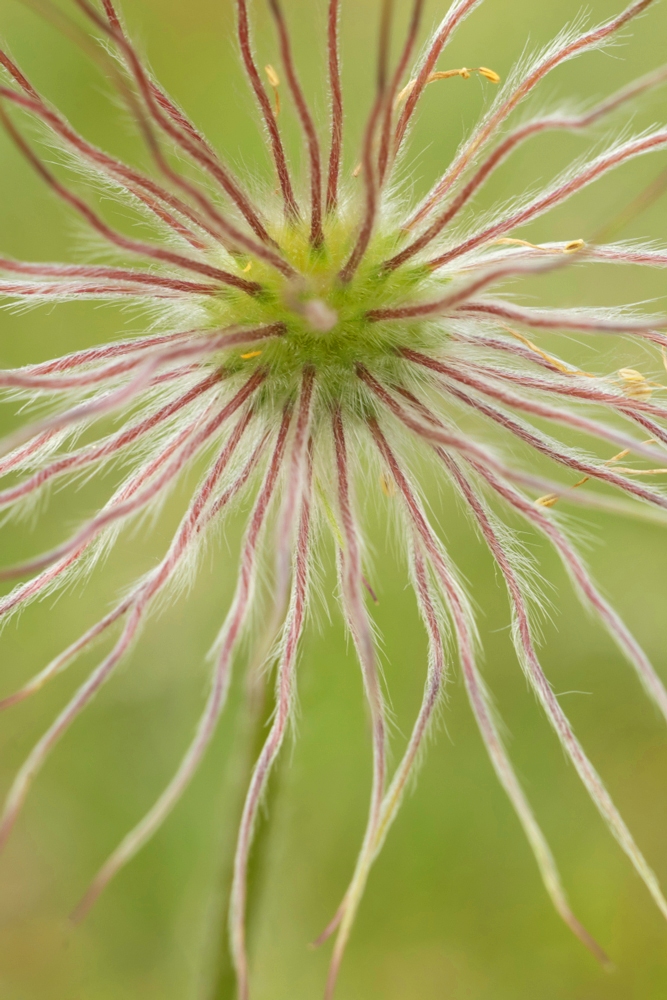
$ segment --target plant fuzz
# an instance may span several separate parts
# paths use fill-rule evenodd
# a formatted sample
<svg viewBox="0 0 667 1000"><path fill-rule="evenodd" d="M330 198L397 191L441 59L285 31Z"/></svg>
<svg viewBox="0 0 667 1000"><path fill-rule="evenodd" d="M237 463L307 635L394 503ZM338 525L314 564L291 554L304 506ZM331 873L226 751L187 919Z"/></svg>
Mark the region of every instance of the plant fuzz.
<svg viewBox="0 0 667 1000"><path fill-rule="evenodd" d="M134 304L146 315L146 333L0 374L8 398L41 406L43 414L4 440L0 453L0 506L10 514L55 485L114 464L127 470L107 504L53 550L2 571L3 578L26 577L0 601L2 619L91 570L124 527L158 504L197 461L208 465L165 555L100 621L0 705L5 709L35 693L108 632L115 642L31 752L9 792L0 828L4 843L47 755L124 659L156 603L183 576L213 528L240 502L250 505L235 593L215 646L209 693L195 735L167 789L101 868L76 913L83 917L116 872L150 839L192 779L223 713L234 661L257 599L258 572L271 574L271 609L255 657L273 667L276 710L249 784L237 841L230 916L232 953L241 1000L250 997L245 928L248 860L258 808L293 715L298 647L308 615L313 560L327 540L337 550L340 606L361 667L371 724L373 775L366 831L344 900L320 940L335 936L325 997L331 997L370 868L384 841L435 716L449 666L449 633L476 720L495 771L518 814L554 906L571 929L603 963L607 957L569 908L555 862L509 761L480 671L473 610L456 570L428 517L414 458L429 461L462 501L507 586L512 610L512 635L521 667L592 800L666 918L667 904L652 872L576 737L539 663L532 612L534 586L524 550L494 508L517 514L554 546L585 603L594 610L667 720L667 692L641 648L594 584L558 516L566 501L598 510L667 509L667 496L649 478L667 470L667 409L654 384L634 368L609 375L583 372L535 343L543 331L626 337L644 350L667 351L666 319L630 309L529 308L500 291L504 283L565 267L611 263L667 268L667 250L642 244L531 243L512 234L626 161L667 147L666 127L610 142L545 187L481 218L470 210L475 196L495 169L526 141L549 131L583 132L630 107L643 93L667 81L663 67L583 111L557 110L515 122L514 112L554 67L610 43L652 0L637 0L603 25L567 29L502 82L492 68L437 68L452 33L482 0L454 0L420 51L423 0L410 0L408 29L392 62L393 2L378 0L377 86L367 116L355 179L343 180L342 155L346 134L338 30L340 0L329 0L325 24L330 120L316 121L300 79L290 34L288 0L266 0L276 27L276 68L256 65L246 0L236 0L239 49L275 169L275 182L257 199L147 70L112 0L70 0L91 33L46 0L36 7L87 45L126 104L156 168L151 176L89 143L34 87L8 53L1 50L0 120L9 136L46 185L121 259L109 265L37 263L0 258L0 294L9 305L92 298ZM430 651L423 699L404 756L390 772L385 697L379 671L356 487L391 494ZM407 208L397 193L411 124L426 87L474 73L495 93L488 109L425 199ZM35 119L72 166L151 224L151 237L136 238L113 226L25 134L26 119ZM302 129L308 176L298 179L286 154L280 126L289 95ZM565 470L565 478L548 479L491 444L500 433ZM541 428L545 423L599 442L607 459L567 445ZM627 495L624 501L589 487L596 482Z"/></svg>

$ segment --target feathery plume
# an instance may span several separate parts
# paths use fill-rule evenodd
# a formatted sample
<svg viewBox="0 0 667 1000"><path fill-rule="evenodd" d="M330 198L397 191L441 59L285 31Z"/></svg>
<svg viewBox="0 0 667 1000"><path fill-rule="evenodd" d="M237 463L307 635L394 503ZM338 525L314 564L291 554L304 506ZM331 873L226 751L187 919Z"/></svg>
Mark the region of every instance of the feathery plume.
<svg viewBox="0 0 667 1000"><path fill-rule="evenodd" d="M7 51L0 49L0 123L27 163L57 197L121 258L115 265L42 263L0 258L0 296L8 305L87 299L129 302L144 310L153 332L0 373L0 389L8 398L40 407L43 413L0 442L0 506L8 515L35 501L49 486L121 461L128 471L103 507L51 550L0 570L3 579L26 577L0 600L1 620L88 572L108 551L122 529L159 503L197 460L208 464L163 559L78 640L1 702L3 710L35 694L106 633L118 630L116 641L32 750L11 787L0 822L3 845L48 754L121 663L154 607L195 560L209 530L243 497L250 507L234 595L216 643L209 694L191 743L163 795L105 862L74 914L82 919L115 873L143 847L179 799L206 751L222 713L239 644L247 631L261 565L273 573L272 607L259 648L275 667L275 714L251 776L238 835L231 899L231 944L240 1000L252 996L245 931L248 861L259 805L292 719L300 641L308 619L313 563L327 537L337 553L342 613L359 660L371 723L373 771L367 826L347 892L319 942L336 935L324 997L331 999L370 869L385 840L434 720L447 676L454 670L446 640L451 632L470 703L493 767L519 818L553 904L564 921L603 964L607 956L570 909L557 866L514 771L479 667L474 612L447 552L428 519L420 485L409 471L412 450L428 456L461 499L508 587L517 660L590 797L666 918L667 904L654 875L562 710L538 659L525 554L489 504L492 497L549 539L586 603L595 611L667 722L667 692L641 647L597 588L558 517L563 504L651 515L667 523L667 496L658 479L667 472L667 409L657 384L635 368L587 373L538 345L541 330L624 336L645 350L667 351L667 317L629 309L526 308L502 293L503 284L568 267L612 263L667 269L667 248L569 241L534 244L513 234L618 166L667 146L667 126L610 143L545 187L462 226L458 217L499 165L527 141L553 130L583 133L667 81L663 66L585 110L556 110L514 125L510 117L554 67L611 42L652 0L637 0L600 26L568 28L546 49L517 67L504 84L490 67L437 68L455 29L481 6L482 0L454 0L414 61L423 21L423 0L409 0L407 30L392 66L395 4L378 0L376 83L359 150L361 190L343 174L345 120L339 30L341 0L329 0L323 25L331 116L320 123L299 74L288 0L266 0L276 30L273 63L257 67L248 0L236 0L238 51L265 130L277 187L253 193L150 74L113 0L70 0L90 30L86 36L64 10L36 0L34 5L93 53L125 103L154 165L150 174L91 144L33 85ZM403 757L391 772L386 708L364 564L364 536L354 489L360 480L395 495L412 585L429 644L424 697ZM420 205L405 205L397 194L411 125L426 87L475 74L498 95ZM139 239L110 224L62 170L55 171L24 130L32 118L77 171L151 224L152 236ZM460 429L467 413L551 461L554 479L505 458L500 447ZM289 161L281 131L289 95L301 126L307 178ZM564 428L615 450L603 460L559 440ZM597 481L622 494L620 501L589 487Z"/></svg>

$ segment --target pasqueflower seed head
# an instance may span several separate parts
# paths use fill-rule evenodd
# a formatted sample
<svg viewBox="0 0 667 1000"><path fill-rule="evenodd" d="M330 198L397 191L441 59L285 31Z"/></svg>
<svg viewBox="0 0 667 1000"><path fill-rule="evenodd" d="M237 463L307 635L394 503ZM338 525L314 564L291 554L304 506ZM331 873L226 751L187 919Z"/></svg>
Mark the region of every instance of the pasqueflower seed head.
<svg viewBox="0 0 667 1000"><path fill-rule="evenodd" d="M346 894L323 938L336 935L325 995L330 998L370 868L391 825L434 718L446 676L450 630L470 703L493 766L520 819L555 908L603 963L606 956L570 910L555 863L508 758L480 671L473 609L444 545L429 521L413 457L427 458L463 503L506 583L512 607L512 634L520 665L590 797L666 917L667 905L654 875L576 737L539 664L532 620L533 584L520 543L494 511L499 506L521 517L552 543L586 604L598 615L667 720L667 693L643 651L593 582L558 516L565 502L600 510L667 509L665 492L649 482L667 466L667 410L655 385L636 369L587 373L538 345L542 331L624 335L643 350L667 351L666 318L630 309L529 308L502 292L503 283L553 270L602 262L667 268L667 249L626 244L532 243L513 234L624 162L667 147L667 127L608 142L546 187L479 217L472 200L496 168L531 138L549 132L582 132L631 107L643 93L667 81L664 66L584 111L557 110L516 121L515 112L553 68L611 42L652 0L637 0L602 25L564 30L548 47L522 62L505 82L488 66L451 68L439 62L455 30L482 0L454 0L419 51L424 0L406 0L407 34L392 44L394 3L378 0L376 87L366 118L354 179L343 180L341 168L346 125L338 30L340 0L329 0L321 29L327 45L328 120L317 121L301 81L288 23L295 13L289 0L266 0L276 28L274 62L262 68L255 59L247 0L236 0L238 46L275 170L275 179L260 195L232 170L146 68L112 0L70 0L78 21L46 0L31 3L79 41L104 68L130 113L155 167L150 175L93 145L37 90L8 53L1 49L0 120L6 132L49 189L121 259L111 265L39 263L0 258L0 294L7 304L93 299L133 303L146 317L145 333L0 374L0 386L10 397L42 413L3 441L0 454L0 506L10 514L54 484L113 465L126 471L104 507L52 550L2 571L3 578L26 578L0 600L2 619L88 571L109 549L121 529L160 501L198 460L209 463L164 556L99 622L1 704L6 708L35 693L108 632L115 642L33 749L9 792L0 829L4 843L38 772L59 739L114 673L158 600L194 561L210 529L242 502L250 508L233 598L215 647L209 693L195 734L174 777L150 811L107 860L77 910L79 917L163 822L197 769L223 712L234 660L254 606L259 568L270 575L271 609L255 649L275 677L275 713L250 780L237 841L230 920L233 958L242 1000L249 996L245 924L248 859L259 803L286 734L293 709L297 655L309 605L312 565L323 544L337 550L340 605L359 660L371 723L373 776L366 830ZM400 537L430 649L423 701L403 757L390 772L385 699L378 664L356 490L391 492L401 521ZM407 206L398 191L407 172L406 141L426 87L475 73L493 94L488 109L422 202ZM82 190L81 174L149 223L151 236L133 235L111 223ZM565 470L565 479L547 479L498 445L498 431ZM306 169L303 178L288 160L280 127L291 103L302 129ZM607 461L561 442L559 431L579 432L603 445ZM49 155L24 131L28 118L48 133ZM596 480L627 496L623 501L589 488ZM54 147L64 154L61 165L51 166Z"/></svg>

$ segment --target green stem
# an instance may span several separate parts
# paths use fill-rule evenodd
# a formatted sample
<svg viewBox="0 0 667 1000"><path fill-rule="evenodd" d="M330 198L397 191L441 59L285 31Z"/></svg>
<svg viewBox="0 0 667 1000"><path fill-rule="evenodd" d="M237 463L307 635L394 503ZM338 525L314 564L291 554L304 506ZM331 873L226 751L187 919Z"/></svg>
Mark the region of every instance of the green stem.
<svg viewBox="0 0 667 1000"><path fill-rule="evenodd" d="M236 765L233 787L229 797L231 808L227 811L234 833L231 852L226 848L220 874L221 896L218 914L219 924L214 945L213 962L214 967L210 990L206 995L208 1000L237 1000L237 979L229 948L228 918L236 843L235 832L240 825L245 799L254 767L266 737L275 706L275 701L271 673L261 674L251 669L247 685L245 708L234 750ZM260 815L257 822L248 873L247 917L248 938L250 939L256 918L268 853L270 828L268 822ZM277 784L274 779L269 788L269 805L275 801ZM229 837L225 837L225 845L229 845Z"/></svg>

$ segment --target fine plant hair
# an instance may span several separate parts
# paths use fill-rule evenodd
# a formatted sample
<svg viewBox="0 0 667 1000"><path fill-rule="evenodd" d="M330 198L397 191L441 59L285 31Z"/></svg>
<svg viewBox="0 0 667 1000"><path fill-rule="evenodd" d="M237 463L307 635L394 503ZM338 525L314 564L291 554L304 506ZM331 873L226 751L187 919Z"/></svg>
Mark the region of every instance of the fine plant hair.
<svg viewBox="0 0 667 1000"><path fill-rule="evenodd" d="M558 555L584 604L598 617L667 722L667 691L645 653L592 579L562 513L569 505L667 522L667 409L661 385L636 369L584 371L539 343L542 333L585 336L602 353L617 336L655 369L667 354L667 317L639 307L525 306L515 295L520 280L599 263L667 269L667 247L644 243L530 242L515 233L621 165L667 147L667 124L635 134L617 123L647 93L667 83L665 65L593 104L581 101L525 115L524 104L553 68L611 44L653 1L637 0L600 25L578 20L535 56L526 52L504 82L488 67L453 69L439 61L460 23L481 13L482 0L454 0L424 42L424 0L405 0L406 34L396 41L393 0L378 0L375 84L351 178L343 169L347 132L339 27L341 0L321 4L329 117L317 119L290 32L296 6L286 0L235 0L238 49L275 175L266 186L234 171L154 77L136 47L114 0L28 0L31 6L83 49L105 73L147 150L150 172L128 164L90 142L35 87L5 48L0 48L0 124L27 164L84 229L90 263L32 262L0 256L0 298L7 309L87 299L124 304L143 319L143 333L0 373L0 392L26 416L0 444L0 517L38 516L50 489L112 471L117 484L102 507L50 550L0 570L1 579L20 581L0 599L1 624L30 604L80 582L109 554L124 529L160 512L165 500L192 469L205 467L165 553L76 641L0 702L4 710L32 696L105 637L114 642L28 755L8 794L0 825L3 846L48 755L133 648L146 622L193 580L212 531L232 512L248 511L233 596L212 651L209 692L192 740L162 795L103 864L74 913L82 920L116 873L149 841L192 779L218 727L240 650L275 692L275 710L250 777L239 827L230 898L230 943L240 1000L251 997L252 968L247 953L248 866L260 805L296 712L299 648L314 600L318 557L326 545L336 552L339 605L361 672L370 725L372 775L366 828L346 893L317 943L335 938L324 995L331 1000L368 877L439 716L446 680L459 668L484 746L529 841L548 895L565 923L604 965L610 960L570 908L556 863L513 768L482 672L475 606L430 517L418 467L436 469L442 486L455 494L491 555L510 598L512 638L520 668L594 804L665 917L667 904L657 880L562 710L538 657L539 616L546 604L538 565L501 513L544 536ZM391 721L372 607L375 598L358 493L392 496L393 531L428 641L423 698L401 759L390 757ZM473 73L498 93L420 203L410 197L410 132L426 89ZM617 131L552 181L479 214L473 201L494 171L526 143L555 131L586 134L613 119ZM253 7L265 2L275 29L275 67L259 67L253 41ZM302 132L305 170L295 168L282 137L290 103ZM107 220L104 207L110 197L143 224L130 230Z"/></svg>

